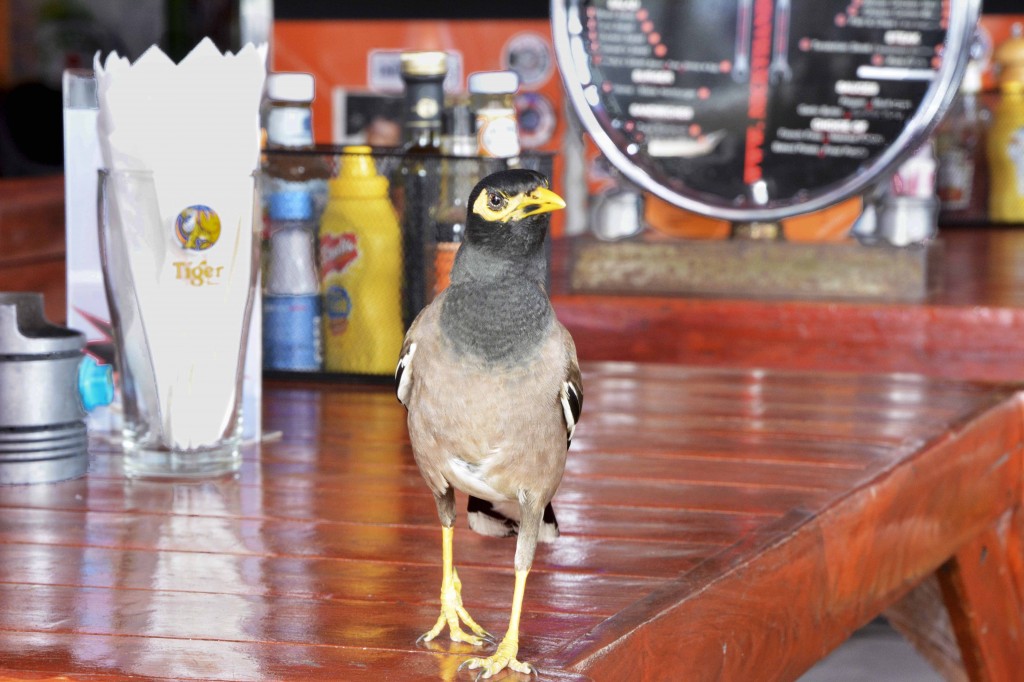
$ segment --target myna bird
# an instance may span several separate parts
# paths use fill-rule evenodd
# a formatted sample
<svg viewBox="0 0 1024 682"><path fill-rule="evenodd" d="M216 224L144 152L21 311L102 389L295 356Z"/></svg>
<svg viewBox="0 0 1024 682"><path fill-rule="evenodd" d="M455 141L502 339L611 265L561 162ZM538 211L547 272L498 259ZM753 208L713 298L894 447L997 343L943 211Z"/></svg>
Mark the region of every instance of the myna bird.
<svg viewBox="0 0 1024 682"><path fill-rule="evenodd" d="M448 626L450 639L478 645L490 637L463 608L459 576L452 562L456 488L469 495L470 528L487 535L517 535L514 592L508 629L493 655L464 662L488 677L506 668L531 673L531 665L517 660L520 618L526 581L538 541L557 537L557 525L550 502L562 478L568 446L581 411L583 394L574 341L555 315L546 290L546 260L544 240L552 211L565 207L564 201L547 187L547 178L537 172L516 168L487 176L470 192L465 236L452 268L450 286L417 315L406 336L395 375L398 398L408 409L408 429L416 462L434 496L442 527L442 560L441 613L435 625L421 637L429 642Z"/></svg>

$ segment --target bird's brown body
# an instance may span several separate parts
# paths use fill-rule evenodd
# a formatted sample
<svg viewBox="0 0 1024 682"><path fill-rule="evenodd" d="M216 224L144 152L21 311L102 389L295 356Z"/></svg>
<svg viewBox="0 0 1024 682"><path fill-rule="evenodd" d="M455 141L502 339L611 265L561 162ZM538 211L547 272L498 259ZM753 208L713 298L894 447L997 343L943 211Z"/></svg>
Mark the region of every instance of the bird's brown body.
<svg viewBox="0 0 1024 682"><path fill-rule="evenodd" d="M552 317L553 330L529 356L499 374L490 370L490 363L470 355L457 355L437 320L444 299L438 299L411 328L408 337L417 341L416 355L429 354L444 361L425 364L408 398L410 436L417 463L434 495L442 495L449 486L493 503L515 502L524 490L543 507L551 500L561 479L566 459L566 424L557 400L572 357L576 357L573 341L563 326Z"/></svg>

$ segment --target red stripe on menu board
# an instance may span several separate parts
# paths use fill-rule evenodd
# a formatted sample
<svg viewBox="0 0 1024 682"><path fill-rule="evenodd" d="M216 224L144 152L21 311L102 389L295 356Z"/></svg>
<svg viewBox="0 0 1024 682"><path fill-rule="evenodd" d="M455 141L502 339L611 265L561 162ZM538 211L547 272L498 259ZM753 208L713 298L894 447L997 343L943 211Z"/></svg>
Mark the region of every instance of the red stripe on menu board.
<svg viewBox="0 0 1024 682"><path fill-rule="evenodd" d="M774 8L773 0L756 0L754 5L753 28L751 52L751 68L748 107L748 115L750 122L747 129L744 165L744 180L748 185L762 179L762 164L764 156L765 124L767 108L769 81L769 70L772 48L771 36Z"/></svg>

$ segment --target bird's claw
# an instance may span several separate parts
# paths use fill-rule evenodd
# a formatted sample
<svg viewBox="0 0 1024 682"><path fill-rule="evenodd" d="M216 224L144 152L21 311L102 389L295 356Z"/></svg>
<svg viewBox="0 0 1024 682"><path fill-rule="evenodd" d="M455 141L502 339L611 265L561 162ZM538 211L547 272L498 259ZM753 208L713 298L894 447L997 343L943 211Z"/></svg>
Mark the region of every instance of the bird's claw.
<svg viewBox="0 0 1024 682"><path fill-rule="evenodd" d="M416 641L430 642L441 633L447 624L449 631L449 636L452 641L463 642L476 646L480 646L486 642L495 643L494 638L472 618L462 604L461 593L461 583L455 574L453 584L443 587L441 597L441 612L434 626ZM470 634L462 629L463 623L474 633Z"/></svg>
<svg viewBox="0 0 1024 682"><path fill-rule="evenodd" d="M519 673L530 675L535 673L535 669L528 663L517 660L518 645L514 643L503 641L491 656L484 658L470 658L463 662L459 667L460 672L464 667L471 670L480 669L477 679L486 679L507 668Z"/></svg>
<svg viewBox="0 0 1024 682"><path fill-rule="evenodd" d="M417 639L417 644L424 642L429 642L436 638L443 630L446 624L449 629L449 638L455 642L464 642L476 646L480 646L486 642L491 643L495 641L491 635L474 621L464 609L460 609L451 614L445 612L443 607L442 612L434 626ZM471 630L476 634L468 634L461 628L460 617Z"/></svg>

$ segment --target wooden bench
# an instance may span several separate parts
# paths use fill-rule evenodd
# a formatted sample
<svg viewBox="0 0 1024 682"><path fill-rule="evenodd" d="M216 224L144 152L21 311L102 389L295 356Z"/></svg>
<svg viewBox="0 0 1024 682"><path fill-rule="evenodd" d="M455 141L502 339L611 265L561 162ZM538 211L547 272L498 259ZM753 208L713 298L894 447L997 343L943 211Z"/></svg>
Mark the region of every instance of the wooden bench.
<svg viewBox="0 0 1024 682"><path fill-rule="evenodd" d="M929 577L937 575L948 609L937 615L954 623L965 668L975 680L1012 680L1023 667L1022 403L1015 387L889 375L792 373L587 362L585 408L556 504L564 536L541 548L526 592L520 654L553 680L792 680ZM185 680L472 680L456 668L472 649L446 640L418 646L414 641L436 618L440 571L440 535L433 504L411 458L402 409L387 386L336 384L267 385L265 427L283 437L249 449L238 479L184 484L124 480L116 451L97 439L88 476L59 484L0 488L0 678L111 680L137 676ZM486 628L503 633L511 597L513 542L475 536L461 515L454 548L468 608Z"/></svg>

